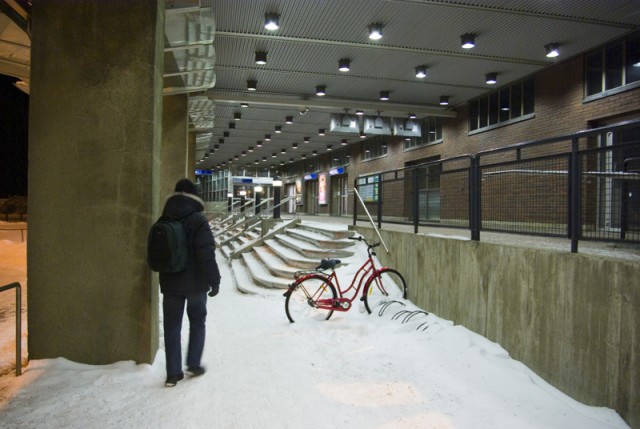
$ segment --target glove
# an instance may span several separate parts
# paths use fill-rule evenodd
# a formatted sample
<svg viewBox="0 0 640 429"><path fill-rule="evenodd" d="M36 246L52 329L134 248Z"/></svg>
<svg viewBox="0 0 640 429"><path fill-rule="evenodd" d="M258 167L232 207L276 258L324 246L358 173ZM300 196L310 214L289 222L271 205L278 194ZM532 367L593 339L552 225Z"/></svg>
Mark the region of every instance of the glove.
<svg viewBox="0 0 640 429"><path fill-rule="evenodd" d="M219 286L215 285L217 286L212 286L208 294L209 297L213 297L217 295L219 291Z"/></svg>

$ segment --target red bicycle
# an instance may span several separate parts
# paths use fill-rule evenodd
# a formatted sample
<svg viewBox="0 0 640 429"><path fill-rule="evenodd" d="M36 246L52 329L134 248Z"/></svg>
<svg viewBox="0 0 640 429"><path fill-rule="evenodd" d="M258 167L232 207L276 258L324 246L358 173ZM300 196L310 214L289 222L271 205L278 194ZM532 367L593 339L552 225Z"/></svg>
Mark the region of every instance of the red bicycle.
<svg viewBox="0 0 640 429"><path fill-rule="evenodd" d="M406 283L403 277L397 270L387 267L377 268L372 257L376 255L373 249L379 246L379 242L370 244L362 237L355 238L351 237L352 240L364 241L367 246L368 258L358 270L354 276L348 288L343 290L340 285L334 268L342 261L335 259L323 259L318 267L313 271L301 271L294 274L295 280L284 294L286 315L291 323L307 319L328 320L335 310L345 312L350 310L354 301L362 288L362 294L360 298L369 314L378 306L392 300L406 299L407 291ZM352 297L344 296L353 290ZM327 274L325 270L331 269L331 273Z"/></svg>

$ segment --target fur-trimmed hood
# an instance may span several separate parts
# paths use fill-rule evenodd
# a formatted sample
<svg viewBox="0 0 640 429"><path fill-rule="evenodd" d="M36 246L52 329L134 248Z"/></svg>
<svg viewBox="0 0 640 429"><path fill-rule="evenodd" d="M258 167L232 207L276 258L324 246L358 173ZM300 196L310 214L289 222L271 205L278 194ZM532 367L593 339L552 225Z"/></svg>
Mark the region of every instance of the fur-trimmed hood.
<svg viewBox="0 0 640 429"><path fill-rule="evenodd" d="M197 196L189 193L181 192L176 192L169 195L167 198L163 212L163 215L169 216L173 219L180 219L185 217L194 212L200 212L204 211L205 205L203 200Z"/></svg>

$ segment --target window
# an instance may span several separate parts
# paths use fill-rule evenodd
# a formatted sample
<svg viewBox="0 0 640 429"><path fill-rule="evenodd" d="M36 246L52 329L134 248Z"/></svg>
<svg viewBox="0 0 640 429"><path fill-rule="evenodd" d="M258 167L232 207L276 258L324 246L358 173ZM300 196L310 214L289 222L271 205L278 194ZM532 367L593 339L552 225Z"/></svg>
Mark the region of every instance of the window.
<svg viewBox="0 0 640 429"><path fill-rule="evenodd" d="M379 190L378 188L378 184L380 177L377 175L372 176L362 177L358 178L358 191L364 203L365 202L376 202L378 199L378 194Z"/></svg>
<svg viewBox="0 0 640 429"><path fill-rule="evenodd" d="M601 48L592 51L585 55L585 93L587 98L591 96L596 96L614 90L621 88L634 83L640 81L640 35L637 34L626 39L620 40Z"/></svg>
<svg viewBox="0 0 640 429"><path fill-rule="evenodd" d="M376 136L363 142L363 160L378 158L387 155L388 136Z"/></svg>
<svg viewBox="0 0 640 429"><path fill-rule="evenodd" d="M419 146L423 146L429 144L442 142L442 125L440 117L425 117L420 121L422 137L416 138L411 138L404 141L404 150Z"/></svg>
<svg viewBox="0 0 640 429"><path fill-rule="evenodd" d="M348 147L344 147L340 149L331 152L332 155L330 165L332 167L337 167L347 165L349 164L349 157L350 159Z"/></svg>
<svg viewBox="0 0 640 429"><path fill-rule="evenodd" d="M534 80L531 78L502 88L477 99L470 101L468 106L469 116L469 132L482 131L504 125L520 119L526 119L535 112L534 105L535 93Z"/></svg>

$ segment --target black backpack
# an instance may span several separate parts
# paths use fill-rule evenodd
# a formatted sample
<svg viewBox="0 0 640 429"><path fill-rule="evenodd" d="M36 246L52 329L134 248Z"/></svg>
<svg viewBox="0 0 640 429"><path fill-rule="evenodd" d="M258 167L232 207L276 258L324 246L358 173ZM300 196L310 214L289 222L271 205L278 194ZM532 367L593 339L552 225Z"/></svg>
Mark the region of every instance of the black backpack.
<svg viewBox="0 0 640 429"><path fill-rule="evenodd" d="M178 220L173 220L166 216L161 216L152 226L148 236L147 261L151 270L162 273L177 273L185 270L189 254L187 237L183 224Z"/></svg>

